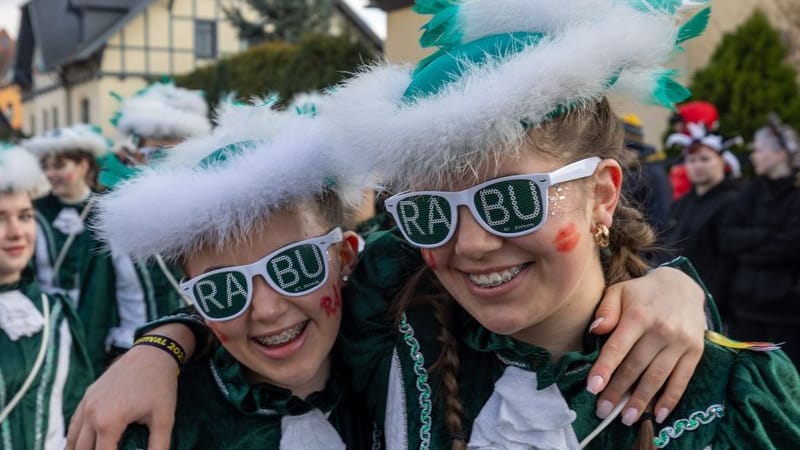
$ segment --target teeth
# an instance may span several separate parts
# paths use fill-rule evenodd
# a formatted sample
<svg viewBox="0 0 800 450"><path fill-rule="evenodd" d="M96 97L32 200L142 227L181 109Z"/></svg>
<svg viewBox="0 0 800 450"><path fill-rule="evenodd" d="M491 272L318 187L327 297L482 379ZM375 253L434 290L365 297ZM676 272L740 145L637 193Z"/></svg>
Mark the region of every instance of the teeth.
<svg viewBox="0 0 800 450"><path fill-rule="evenodd" d="M517 275L528 265L524 264L503 271L486 274L480 274L478 275L470 274L469 278L471 282L481 287L495 287L507 282L514 278Z"/></svg>
<svg viewBox="0 0 800 450"><path fill-rule="evenodd" d="M265 346L275 346L284 344L290 341L300 335L308 321L305 321L290 329L286 330L279 334L271 336L259 337L255 338L256 341Z"/></svg>

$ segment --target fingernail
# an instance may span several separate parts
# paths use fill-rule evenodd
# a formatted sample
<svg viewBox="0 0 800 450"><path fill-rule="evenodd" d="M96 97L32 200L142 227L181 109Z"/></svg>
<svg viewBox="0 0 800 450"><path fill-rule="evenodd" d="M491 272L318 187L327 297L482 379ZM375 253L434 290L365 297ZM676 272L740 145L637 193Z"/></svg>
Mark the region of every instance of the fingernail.
<svg viewBox="0 0 800 450"><path fill-rule="evenodd" d="M669 414L669 410L666 408L660 408L655 418L656 422L660 424L664 422Z"/></svg>
<svg viewBox="0 0 800 450"><path fill-rule="evenodd" d="M605 318L601 317L592 322L590 326L588 331L591 333L594 329L602 323L604 319Z"/></svg>
<svg viewBox="0 0 800 450"><path fill-rule="evenodd" d="M634 408L629 408L624 411L622 418L622 423L627 426L631 426L635 423L638 416L638 410Z"/></svg>
<svg viewBox="0 0 800 450"><path fill-rule="evenodd" d="M598 375L594 375L589 379L586 390L595 395L597 395L600 391L603 386L604 381L603 377Z"/></svg>
<svg viewBox="0 0 800 450"><path fill-rule="evenodd" d="M597 417L601 419L605 419L611 412L615 406L609 401L607 400L603 400L597 403L596 412Z"/></svg>

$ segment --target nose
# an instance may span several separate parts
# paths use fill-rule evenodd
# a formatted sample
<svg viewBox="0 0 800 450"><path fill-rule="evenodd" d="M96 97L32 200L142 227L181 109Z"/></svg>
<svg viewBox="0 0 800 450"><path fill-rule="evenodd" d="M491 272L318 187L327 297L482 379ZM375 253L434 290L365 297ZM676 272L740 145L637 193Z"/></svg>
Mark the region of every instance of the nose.
<svg viewBox="0 0 800 450"><path fill-rule="evenodd" d="M253 278L253 290L250 315L253 320L266 323L277 322L290 308L290 300L277 292L270 286L266 282L260 275Z"/></svg>
<svg viewBox="0 0 800 450"><path fill-rule="evenodd" d="M485 255L502 247L503 243L503 238L487 232L474 218L469 210L465 206L459 207L458 225L453 237L455 241L455 252L457 255L476 260L482 259Z"/></svg>
<svg viewBox="0 0 800 450"><path fill-rule="evenodd" d="M10 240L16 240L22 236L22 224L17 218L13 217L8 220L6 227L6 238Z"/></svg>

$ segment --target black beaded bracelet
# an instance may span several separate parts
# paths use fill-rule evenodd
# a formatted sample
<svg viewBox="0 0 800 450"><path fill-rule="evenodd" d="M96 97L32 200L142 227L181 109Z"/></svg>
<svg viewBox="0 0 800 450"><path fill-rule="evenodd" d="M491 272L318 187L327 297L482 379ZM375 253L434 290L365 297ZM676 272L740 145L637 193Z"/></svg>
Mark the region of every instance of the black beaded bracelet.
<svg viewBox="0 0 800 450"><path fill-rule="evenodd" d="M172 356L180 368L185 361L186 355L185 351L180 344L168 337L162 335L148 334L149 335L144 335L135 340L133 344L134 346L143 345L159 348Z"/></svg>

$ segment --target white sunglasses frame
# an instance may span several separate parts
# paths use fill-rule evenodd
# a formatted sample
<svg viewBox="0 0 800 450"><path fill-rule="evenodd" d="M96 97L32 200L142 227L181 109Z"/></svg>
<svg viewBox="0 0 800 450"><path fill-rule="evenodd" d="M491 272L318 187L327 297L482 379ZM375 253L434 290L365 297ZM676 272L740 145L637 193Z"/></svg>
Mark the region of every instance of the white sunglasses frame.
<svg viewBox="0 0 800 450"><path fill-rule="evenodd" d="M336 227L325 235L288 244L274 251L252 263L243 265L222 267L202 274L188 280L182 279L180 283L180 287L184 294L190 299L198 312L208 321L221 322L235 319L245 313L249 308L253 298L253 280L255 276L261 276L271 288L281 295L291 297L298 297L310 294L324 285L328 280L330 273L328 249L333 245L343 241L343 232L341 227ZM279 254L293 247L310 244L318 248L323 255L324 277L322 281L312 289L296 293L291 293L281 288L272 280L267 271L267 262ZM193 288L197 283L210 276L220 273L233 271L240 272L246 276L248 297L242 309L235 314L224 318L215 318L208 316L200 304L200 300L196 298L193 292Z"/></svg>
<svg viewBox="0 0 800 450"><path fill-rule="evenodd" d="M445 245L452 237L458 226L458 206L466 206L478 224L490 234L506 238L518 237L532 233L544 225L548 215L548 190L550 186L591 176L602 161L601 157L594 156L574 162L548 173L523 174L503 177L490 180L461 191L408 191L397 194L385 200L385 207L392 216L407 242L418 248L436 248ZM476 192L490 185L501 181L527 180L533 182L539 190L542 198L542 219L535 227L518 232L509 233L499 232L491 228L478 213L474 203L474 196ZM423 244L417 243L410 239L399 217L397 209L401 201L407 198L423 195L432 195L444 198L449 203L451 224L445 238L439 242L432 244Z"/></svg>

